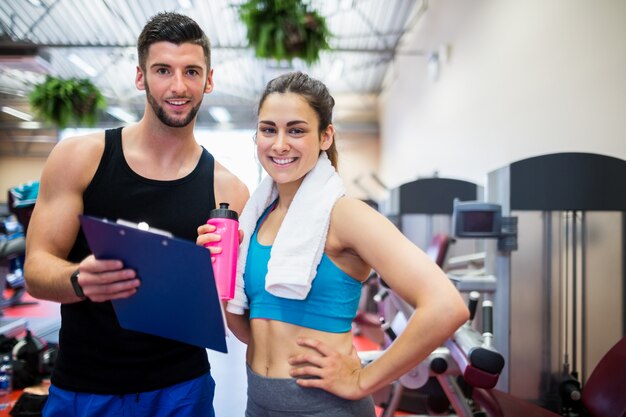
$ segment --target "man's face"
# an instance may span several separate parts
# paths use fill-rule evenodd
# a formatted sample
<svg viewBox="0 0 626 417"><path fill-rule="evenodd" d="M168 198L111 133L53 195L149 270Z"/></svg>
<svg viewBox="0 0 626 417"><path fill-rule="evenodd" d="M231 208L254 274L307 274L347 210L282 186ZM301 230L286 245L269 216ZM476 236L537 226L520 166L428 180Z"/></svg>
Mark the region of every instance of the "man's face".
<svg viewBox="0 0 626 417"><path fill-rule="evenodd" d="M159 42L150 46L145 72L141 68L137 68L136 84L139 89L145 89L147 100L153 112L164 125L171 127L185 127L194 120L201 105L204 94L212 91L212 71L207 72L205 57L201 46L189 43L178 45L167 42Z"/></svg>

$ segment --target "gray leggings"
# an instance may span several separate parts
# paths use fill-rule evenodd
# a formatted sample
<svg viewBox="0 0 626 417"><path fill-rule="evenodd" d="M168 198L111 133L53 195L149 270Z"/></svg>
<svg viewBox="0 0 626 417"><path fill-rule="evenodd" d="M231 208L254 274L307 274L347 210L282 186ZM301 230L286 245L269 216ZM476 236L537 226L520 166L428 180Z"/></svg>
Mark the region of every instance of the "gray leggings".
<svg viewBox="0 0 626 417"><path fill-rule="evenodd" d="M375 417L374 401L370 396L359 400L346 400L320 389L299 387L293 378L268 378L254 372L247 366L248 388L248 396L246 417L284 417L288 416L311 417Z"/></svg>

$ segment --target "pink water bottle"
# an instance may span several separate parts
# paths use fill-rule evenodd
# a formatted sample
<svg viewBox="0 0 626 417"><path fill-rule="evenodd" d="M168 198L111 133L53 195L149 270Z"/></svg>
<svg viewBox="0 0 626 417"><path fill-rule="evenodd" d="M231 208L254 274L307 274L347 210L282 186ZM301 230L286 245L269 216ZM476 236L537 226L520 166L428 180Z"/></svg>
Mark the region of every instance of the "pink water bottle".
<svg viewBox="0 0 626 417"><path fill-rule="evenodd" d="M215 279L219 296L223 300L229 300L234 297L239 240L238 226L239 226L237 212L229 209L229 203L220 203L220 207L210 211L208 222L206 223L214 225L216 229L214 233L221 235L221 241L208 243L206 246L218 246L222 248L222 252L214 255L213 267Z"/></svg>

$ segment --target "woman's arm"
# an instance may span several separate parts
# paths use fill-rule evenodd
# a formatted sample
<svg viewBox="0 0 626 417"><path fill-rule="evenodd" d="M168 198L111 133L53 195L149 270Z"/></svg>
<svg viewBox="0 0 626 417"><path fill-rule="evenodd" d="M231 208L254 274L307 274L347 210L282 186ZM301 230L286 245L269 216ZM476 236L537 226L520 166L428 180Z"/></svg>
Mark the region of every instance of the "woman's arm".
<svg viewBox="0 0 626 417"><path fill-rule="evenodd" d="M249 344L250 339L251 329L249 320L247 312L243 315L233 314L226 311L226 318L228 327L237 338L237 339L246 344Z"/></svg>
<svg viewBox="0 0 626 417"><path fill-rule="evenodd" d="M247 344L250 337L250 325L248 319L248 314L239 315L230 313L226 309L226 305L224 305L224 310L228 327L239 340ZM213 233L215 230L215 226L210 224L205 224L198 227L198 236L195 243L201 246L205 246L209 243L220 239L219 235ZM239 229L239 241L241 242L243 238L243 231ZM206 248L212 251L220 250L213 246Z"/></svg>
<svg viewBox="0 0 626 417"><path fill-rule="evenodd" d="M468 318L468 310L460 294L440 268L420 249L406 238L391 222L366 204L354 199L344 198L337 202L331 218L332 235L345 250L355 253L364 262L378 272L392 289L416 309L405 329L379 359L362 369L355 350L350 356L338 354L318 341L310 339L299 340L299 344L313 348L323 355L302 355L292 358L290 363L295 366L291 376L315 375L321 379L298 379L300 386L323 388L345 398L361 398L389 384L417 365L456 331ZM314 366L296 366L310 361Z"/></svg>

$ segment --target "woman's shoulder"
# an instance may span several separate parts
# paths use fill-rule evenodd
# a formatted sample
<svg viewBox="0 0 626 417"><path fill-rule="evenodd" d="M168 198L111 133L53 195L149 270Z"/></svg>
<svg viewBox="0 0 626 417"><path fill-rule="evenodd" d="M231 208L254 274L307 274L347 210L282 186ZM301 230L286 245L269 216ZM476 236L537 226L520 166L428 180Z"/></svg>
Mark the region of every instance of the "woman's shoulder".
<svg viewBox="0 0 626 417"><path fill-rule="evenodd" d="M362 229L366 225L376 220L378 216L378 212L364 202L355 198L345 196L338 199L334 206L331 214L330 227L330 231L337 239L344 240L342 236L349 236Z"/></svg>
<svg viewBox="0 0 626 417"><path fill-rule="evenodd" d="M337 239L345 244L351 245L364 239L375 238L378 233L396 232L397 230L387 218L367 203L361 200L350 197L342 197L336 202L331 215L330 230Z"/></svg>
<svg viewBox="0 0 626 417"><path fill-rule="evenodd" d="M369 234L373 231L372 224L376 222L377 213L372 207L360 200L349 197L342 197L336 203L332 211L329 230L326 241L325 252L341 269L349 275L358 279L365 279L369 273L370 268L366 263L360 253L360 246L363 241L372 241L373 237Z"/></svg>
<svg viewBox="0 0 626 417"><path fill-rule="evenodd" d="M358 221L359 216L376 214L377 212L369 205L361 200L347 196L343 196L337 200L333 208L331 215L333 219L338 218L342 220L348 220L352 219Z"/></svg>

